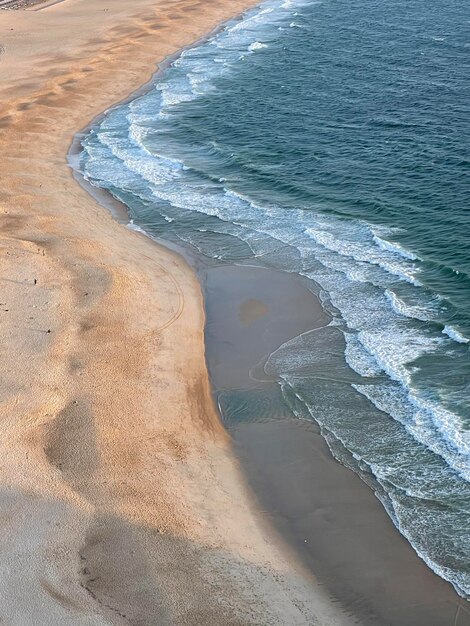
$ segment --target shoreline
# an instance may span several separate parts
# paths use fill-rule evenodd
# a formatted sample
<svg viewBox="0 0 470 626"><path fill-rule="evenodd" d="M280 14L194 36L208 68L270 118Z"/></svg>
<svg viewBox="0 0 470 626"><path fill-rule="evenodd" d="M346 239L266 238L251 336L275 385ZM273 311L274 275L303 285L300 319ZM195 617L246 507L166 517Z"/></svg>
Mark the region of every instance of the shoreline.
<svg viewBox="0 0 470 626"><path fill-rule="evenodd" d="M4 348L0 361L4 431L2 442L2 554L4 566L0 611L10 625L33 623L88 625L140 623L179 624L350 624L350 620L261 518L214 407L204 359L203 310L200 285L181 257L117 223L75 180L64 158L72 136L89 121L149 80L156 59L166 57L253 3L205 5L193 0L155 6L150 0L138 0L132 5L116 0L111 7L104 1L70 0L34 11L1 14L5 34L0 68L2 177L5 182L0 193L2 228L2 339Z"/></svg>
<svg viewBox="0 0 470 626"><path fill-rule="evenodd" d="M114 219L126 226L133 224L130 217L127 206L106 190L93 186L83 175L77 162L76 162L81 152L81 141L93 128L97 126L110 111L134 100L150 91L156 79L164 73L186 50L196 47L208 40L222 30L228 22L241 20L246 11L257 6L258 2L254 1L239 13L224 19L211 30L200 37L196 40L185 45L155 63L156 69L147 81L117 102L114 103L91 119L85 126L73 134L67 153L67 162L72 171L74 177L78 184L100 204L105 208L110 211ZM157 244L172 250L168 242L160 242L146 231L140 230L143 234ZM183 248L175 252L187 260L183 253ZM67 0L57 0L62 3ZM47 8L48 4L40 8Z"/></svg>
<svg viewBox="0 0 470 626"><path fill-rule="evenodd" d="M275 379L260 375L258 365L266 354L291 337L327 326L329 321L317 296L313 295L306 280L287 272L260 267L228 264L207 268L203 273L207 316L206 331L206 349L210 379L224 423L232 437L247 481L252 487L265 515L329 592L357 622L365 626L442 626L446 624L470 624L468 602L457 594L452 585L433 572L394 525L370 484L335 459L318 423L311 419L299 419L286 404ZM251 319L240 317L246 303L258 304ZM331 342L329 350L343 349Z"/></svg>
<svg viewBox="0 0 470 626"><path fill-rule="evenodd" d="M334 596L355 619L361 619L363 624L394 624L401 626L408 620L411 625L422 623L439 625L455 618L459 624L470 623L470 614L463 601L446 580L440 578L416 553L406 538L400 534L375 496L371 487L360 480L359 476L333 459L324 439L320 437L316 422L296 428L295 424L289 426L301 434L288 433L288 427L278 427L282 435L269 433L267 446L277 447L281 438L290 438L298 447L305 439L320 458L320 462L311 462L309 470L311 479L329 454L329 461L338 465L336 474L342 478L329 485L333 490L343 480L362 502L364 509L362 516L353 511L356 520L362 520L363 525L367 524L365 517L367 511L379 526L380 530L376 532L370 523L371 544L375 541L376 556L369 553L364 562L369 558L369 567L377 567L381 557L392 562L385 564L382 583L385 587L386 575L391 572L395 582L399 580L401 569L414 572L409 576L417 587L417 592L411 592L409 587L392 583L386 591L386 599L376 599L376 587L370 588L370 571L361 580L359 585L346 583L343 576L340 584L331 577L332 566L328 558L322 555L323 574L321 580L330 593L339 590ZM287 536L298 556L313 573L318 574L318 552L306 550L299 542L298 532L290 530L284 521L287 516L295 526L296 519L291 513L300 503L288 504L283 515L279 515L280 500L273 483L258 463L263 454L259 455L251 439L255 440L260 447L266 446L261 429L236 427L227 429L234 437L237 453L242 460L243 470L247 481L253 488L260 502L274 508L268 515L271 520L278 517L275 525L280 528L283 539ZM173 55L163 69L159 68L150 82L122 102L128 102L148 90L156 78L186 49L197 45L219 30L221 25L211 33ZM174 249L187 260L189 256L184 246L177 246L146 233L149 238L159 245ZM207 299L207 286L202 276L207 276L207 269L197 272ZM357 534L359 544L367 547L368 538ZM357 573L353 564L349 571L350 579L354 580ZM277 478L286 480L282 469L277 468ZM308 543L315 545L314 532L310 531ZM400 555L389 558L393 547ZM361 554L355 554L354 563L361 560ZM386 547L380 546L380 538L385 539ZM285 470L289 471L289 463L283 461ZM238 430L248 430L240 435L234 434ZM308 484L304 482L305 492L309 492ZM270 459L269 455L265 455L264 462ZM294 480L295 476L288 476L288 480ZM231 297L228 289L225 297ZM350 502L345 509L351 509ZM308 532L304 526L302 533ZM343 501L338 508L345 506ZM308 496L315 498L315 493ZM92 126L100 120L95 120Z"/></svg>

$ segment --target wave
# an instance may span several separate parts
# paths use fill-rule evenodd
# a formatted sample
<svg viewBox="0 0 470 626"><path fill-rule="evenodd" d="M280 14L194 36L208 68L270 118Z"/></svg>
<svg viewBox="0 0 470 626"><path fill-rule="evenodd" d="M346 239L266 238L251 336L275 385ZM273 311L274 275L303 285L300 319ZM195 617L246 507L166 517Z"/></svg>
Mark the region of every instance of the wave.
<svg viewBox="0 0 470 626"><path fill-rule="evenodd" d="M470 340L465 336L458 330L450 325L446 325L443 330L442 332L451 338L455 341L459 343L465 343L463 344L469 343Z"/></svg>
<svg viewBox="0 0 470 626"><path fill-rule="evenodd" d="M248 46L248 50L251 52L265 48L269 47L267 45L267 44L256 41L254 42Z"/></svg>
<svg viewBox="0 0 470 626"><path fill-rule="evenodd" d="M347 335L346 360L358 374L370 376L383 372L408 390L407 412L417 422L423 410L431 414L427 421L449 424L451 415L454 427L433 428L432 436L438 431L450 441L445 445L432 444L434 451L444 457L449 465L466 476L470 476L470 465L462 459L462 424L452 412L441 413L436 405L422 397L414 387L408 365L423 355L438 354L446 341L439 332L407 323L403 316L422 321L427 321L425 302L420 306L408 306L386 286L398 278L412 283L413 262L396 252L374 244L374 237L369 225L347 223L330 217L306 215L305 211L289 212L290 224L286 229L285 211L277 207L263 207L254 203L246 196L221 186L209 191L206 186L187 185L183 161L156 154L151 155L115 138L111 132L99 133L98 141L121 161L127 172L133 172L149 185L152 196L181 209L187 208L218 219L225 224L224 232L244 240L255 257L259 259L271 253L274 245L294 245L308 265L311 259L320 260L321 270L307 271L302 266L295 269L313 279L325 288L333 305L339 310L352 332ZM415 429L415 436L426 445L431 446L431 430ZM389 409L395 419L401 420L401 416ZM134 114L133 126L139 118ZM362 273L360 281L355 273ZM368 398L377 406L374 399Z"/></svg>
<svg viewBox="0 0 470 626"><path fill-rule="evenodd" d="M379 247L390 252L397 253L405 258L413 261L420 260L418 256L414 253L406 249L398 243L390 241L381 237L377 233L377 226L376 229L372 228L373 238Z"/></svg>
<svg viewBox="0 0 470 626"><path fill-rule="evenodd" d="M194 174L179 160L150 152L135 145L135 130L132 145L108 131L99 133L95 139L120 162L122 166L113 166L117 175L110 178L115 185L123 167L128 173L132 172L142 181L149 185L149 190L154 198L165 201L181 209L189 207L194 211L216 218L225 224L224 231L245 241L256 258L261 258L272 252L273 246L288 245L299 251L303 264L293 269L315 280L328 292L330 301L339 311L352 332L348 334L346 357L351 367L361 375L372 375L374 370L386 372L391 379L400 382L410 393L408 410L421 410L424 399L413 389L409 364L424 355L439 354L446 341L439 332L407 322L403 317L425 322L432 316L427 315L426 301L418 305L409 306L390 289L397 278L416 285L416 281L412 279L415 267L412 261L393 250L374 244L374 237L369 226L362 223L349 223L325 216L315 216L304 211L289 211L289 228L286 227L285 211L277 207L264 207L251 202L248 197L220 185L209 192L206 186L187 184L186 173ZM455 437L454 446L458 452L459 445L458 428L447 436ZM315 271L305 269L314 260L321 263ZM132 129L138 124L138 117L134 112ZM359 366L358 347L359 343L363 352ZM455 468L454 459L447 455L448 463ZM455 333L453 339L463 341Z"/></svg>
<svg viewBox="0 0 470 626"><path fill-rule="evenodd" d="M381 246L377 249L365 243L341 238L337 238L335 234L327 231L319 232L314 229L309 229L309 234L319 243L330 250L338 253L343 256L347 256L357 261L361 261L378 265L388 272L397 276L417 286L421 285L416 276L417 269L412 263L404 263L398 259L392 250Z"/></svg>
<svg viewBox="0 0 470 626"><path fill-rule="evenodd" d="M470 503L468 484L449 472L444 462L440 462L427 447L417 441L411 423L403 430L387 421L387 416L390 409L397 415L409 406L403 393L401 399L392 383L380 388L375 384L352 383L351 387L377 406L382 413L372 413L348 392L344 384L350 378L337 361L333 380L330 361L325 356L326 351L335 351L335 329L330 327L306 333L285 343L268 358L264 369L270 375L277 374L281 379L284 393L292 392L304 408L296 414L305 418L305 410L319 423L333 453L339 460L367 479L368 472L380 487L372 485L398 528L408 539L423 559L440 575L453 583L462 594L470 583L465 564L469 558L465 553L459 556L462 568L457 575L454 569L443 564L442 551L449 549L441 533L442 528L465 529L465 510L455 506L455 502ZM360 416L361 428L351 428L348 417ZM341 407L343 418L338 420L336 406ZM324 378L329 379L326 386L321 383ZM314 351L317 355L313 363L311 356ZM313 366L316 378L311 378ZM342 443L339 451L336 442ZM322 402L323 395L328 401Z"/></svg>
<svg viewBox="0 0 470 626"><path fill-rule="evenodd" d="M391 304L394 311L406 317L413 318L422 321L430 321L433 317L432 312L425 302L417 305L409 304L402 299L391 289L387 289L385 293Z"/></svg>

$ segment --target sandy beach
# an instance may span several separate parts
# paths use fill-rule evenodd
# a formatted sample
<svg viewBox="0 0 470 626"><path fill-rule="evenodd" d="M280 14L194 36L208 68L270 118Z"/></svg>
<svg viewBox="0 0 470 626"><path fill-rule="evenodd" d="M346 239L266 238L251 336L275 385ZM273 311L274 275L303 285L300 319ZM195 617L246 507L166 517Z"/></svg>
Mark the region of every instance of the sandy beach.
<svg viewBox="0 0 470 626"><path fill-rule="evenodd" d="M248 1L202 3L192 0L171 2L66 0L60 3L35 6L26 11L0 11L2 53L0 57L1 287L1 459L0 619L8 625L189 624L351 624L263 520L245 483L213 404L205 366L203 334L204 314L199 283L183 259L118 223L76 183L65 159L74 134L103 110L122 99L150 78L157 62L247 7Z"/></svg>

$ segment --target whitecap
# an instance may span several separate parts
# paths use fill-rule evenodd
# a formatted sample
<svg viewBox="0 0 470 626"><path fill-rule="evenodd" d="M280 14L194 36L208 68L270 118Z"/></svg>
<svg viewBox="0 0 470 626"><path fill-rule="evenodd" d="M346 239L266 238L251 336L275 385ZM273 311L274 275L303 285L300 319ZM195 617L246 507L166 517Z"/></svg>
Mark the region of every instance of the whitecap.
<svg viewBox="0 0 470 626"><path fill-rule="evenodd" d="M249 45L248 50L251 52L253 52L260 49L266 48L268 47L267 44L262 43L257 41L256 41Z"/></svg>
<svg viewBox="0 0 470 626"><path fill-rule="evenodd" d="M469 343L470 340L466 337L459 331L457 329L450 325L446 325L443 330L442 332L451 338L455 341L459 343Z"/></svg>
<svg viewBox="0 0 470 626"><path fill-rule="evenodd" d="M388 251L396 253L405 258L411 260L419 260L419 257L414 253L406 249L399 244L398 243L389 241L382 238L374 232L374 229L371 229L373 233L373 238L376 244L381 248Z"/></svg>
<svg viewBox="0 0 470 626"><path fill-rule="evenodd" d="M406 303L395 293L388 289L384 292L391 304L393 310L403 316L416 319L422 321L428 321L432 319L429 310L426 306L410 305Z"/></svg>

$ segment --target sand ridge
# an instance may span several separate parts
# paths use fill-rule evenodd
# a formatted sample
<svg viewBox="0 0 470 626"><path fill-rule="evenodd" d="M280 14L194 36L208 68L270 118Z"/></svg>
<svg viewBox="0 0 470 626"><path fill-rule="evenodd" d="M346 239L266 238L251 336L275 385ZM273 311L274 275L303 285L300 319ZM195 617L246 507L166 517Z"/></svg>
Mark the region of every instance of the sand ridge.
<svg viewBox="0 0 470 626"><path fill-rule="evenodd" d="M183 259L114 221L73 179L65 157L73 135L94 117L149 79L157 61L194 40L249 4L248 0L205 3L195 0L155 3L149 0L69 0L37 10L1 13L0 100L0 264L1 376L0 617L8 625L195 624L326 624L347 623L310 577L293 561L268 530L242 480L213 404L204 361L204 317L200 287Z"/></svg>

